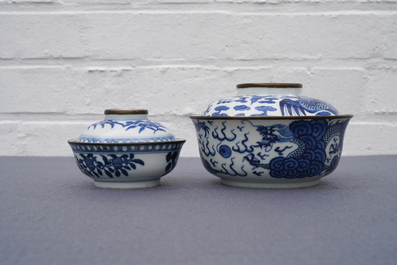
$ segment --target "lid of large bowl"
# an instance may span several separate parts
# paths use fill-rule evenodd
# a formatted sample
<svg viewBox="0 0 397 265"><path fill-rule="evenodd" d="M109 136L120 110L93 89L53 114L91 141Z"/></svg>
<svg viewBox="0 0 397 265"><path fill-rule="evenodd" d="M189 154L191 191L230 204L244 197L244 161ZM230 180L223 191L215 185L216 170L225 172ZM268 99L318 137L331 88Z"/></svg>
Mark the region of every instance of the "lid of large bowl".
<svg viewBox="0 0 397 265"><path fill-rule="evenodd" d="M340 114L335 107L325 101L305 96L301 96L302 85L297 83L246 83L237 85L237 95L212 102L201 115L204 116L224 116L228 117L261 116L267 117L292 116L335 116Z"/></svg>
<svg viewBox="0 0 397 265"><path fill-rule="evenodd" d="M105 119L101 121L88 126L86 130L81 134L77 141L79 142L92 143L127 143L150 142L176 141L174 135L163 125L157 122L150 121L147 116L149 111L143 109L133 110L124 110L108 109L104 111Z"/></svg>

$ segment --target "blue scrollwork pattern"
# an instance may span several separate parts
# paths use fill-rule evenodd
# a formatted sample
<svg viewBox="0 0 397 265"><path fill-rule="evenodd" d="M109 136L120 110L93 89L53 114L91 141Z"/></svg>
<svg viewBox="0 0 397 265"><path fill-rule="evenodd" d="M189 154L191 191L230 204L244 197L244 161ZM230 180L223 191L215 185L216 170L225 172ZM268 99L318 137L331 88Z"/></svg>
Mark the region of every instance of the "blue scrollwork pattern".
<svg viewBox="0 0 397 265"><path fill-rule="evenodd" d="M235 177L245 177L250 174L259 177L267 175L273 178L295 179L318 176L322 177L334 171L339 162L343 146L343 138L349 119L316 119L289 121L284 124L262 125L249 120L224 120L194 120L196 127L198 138L201 159L206 169L216 175L223 175Z"/></svg>

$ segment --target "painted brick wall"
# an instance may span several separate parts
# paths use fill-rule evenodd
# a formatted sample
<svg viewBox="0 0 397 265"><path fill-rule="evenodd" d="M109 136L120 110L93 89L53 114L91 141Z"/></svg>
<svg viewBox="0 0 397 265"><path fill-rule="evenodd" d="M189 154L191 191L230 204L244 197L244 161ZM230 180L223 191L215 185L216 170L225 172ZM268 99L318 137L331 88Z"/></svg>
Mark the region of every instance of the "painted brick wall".
<svg viewBox="0 0 397 265"><path fill-rule="evenodd" d="M110 108L148 108L151 120L161 122L170 127L177 137L188 139L181 156L198 156L194 127L187 115L200 113L211 101L235 94L235 84L250 82L298 82L304 85L303 94L328 101L342 112L356 115L347 129L344 155L377 155L397 153L397 77L397 0L362 1L358 0L333 1L319 0L241 0L182 0L162 1L104 0L0 0L0 155L35 156L71 156L71 151L65 140L76 137L90 124L103 118L103 110Z"/></svg>

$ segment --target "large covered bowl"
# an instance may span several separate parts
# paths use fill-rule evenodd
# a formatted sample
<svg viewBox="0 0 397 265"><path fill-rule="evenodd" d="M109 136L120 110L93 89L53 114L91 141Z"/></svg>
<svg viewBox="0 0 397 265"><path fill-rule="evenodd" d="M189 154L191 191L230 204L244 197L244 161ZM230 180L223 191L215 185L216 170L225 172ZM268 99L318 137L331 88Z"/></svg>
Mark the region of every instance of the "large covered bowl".
<svg viewBox="0 0 397 265"><path fill-rule="evenodd" d="M335 170L341 158L346 127L353 115L340 115L336 108L324 101L307 97L299 96L302 86L298 84L286 84L262 83L260 84L242 84L237 86L238 90L237 96L218 100L210 104L202 114L190 116L195 126L198 140L199 151L202 162L207 171L220 178L223 184L240 187L253 188L296 188L313 186L319 183L320 178L330 174Z"/></svg>
<svg viewBox="0 0 397 265"><path fill-rule="evenodd" d="M90 125L77 139L68 140L68 142L72 149L78 168L86 175L94 180L95 186L103 188L145 188L160 185L160 178L169 173L175 168L183 145L186 141L182 139L176 139L172 133L164 126L157 122L151 121L147 118L148 110L105 110L105 120Z"/></svg>

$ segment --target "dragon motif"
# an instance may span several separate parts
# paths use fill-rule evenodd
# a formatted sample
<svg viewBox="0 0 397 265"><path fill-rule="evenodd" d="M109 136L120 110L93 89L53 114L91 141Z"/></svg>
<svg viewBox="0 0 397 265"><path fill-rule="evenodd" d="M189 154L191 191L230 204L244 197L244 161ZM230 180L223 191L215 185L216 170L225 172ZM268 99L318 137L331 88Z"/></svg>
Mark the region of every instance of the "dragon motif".
<svg viewBox="0 0 397 265"><path fill-rule="evenodd" d="M281 112L283 116L306 116L306 113L316 113L316 116L328 116L332 114L335 115L339 115L338 111L331 105L323 101L315 99L302 97L301 99L297 100L288 99L284 99L279 102L280 106Z"/></svg>

